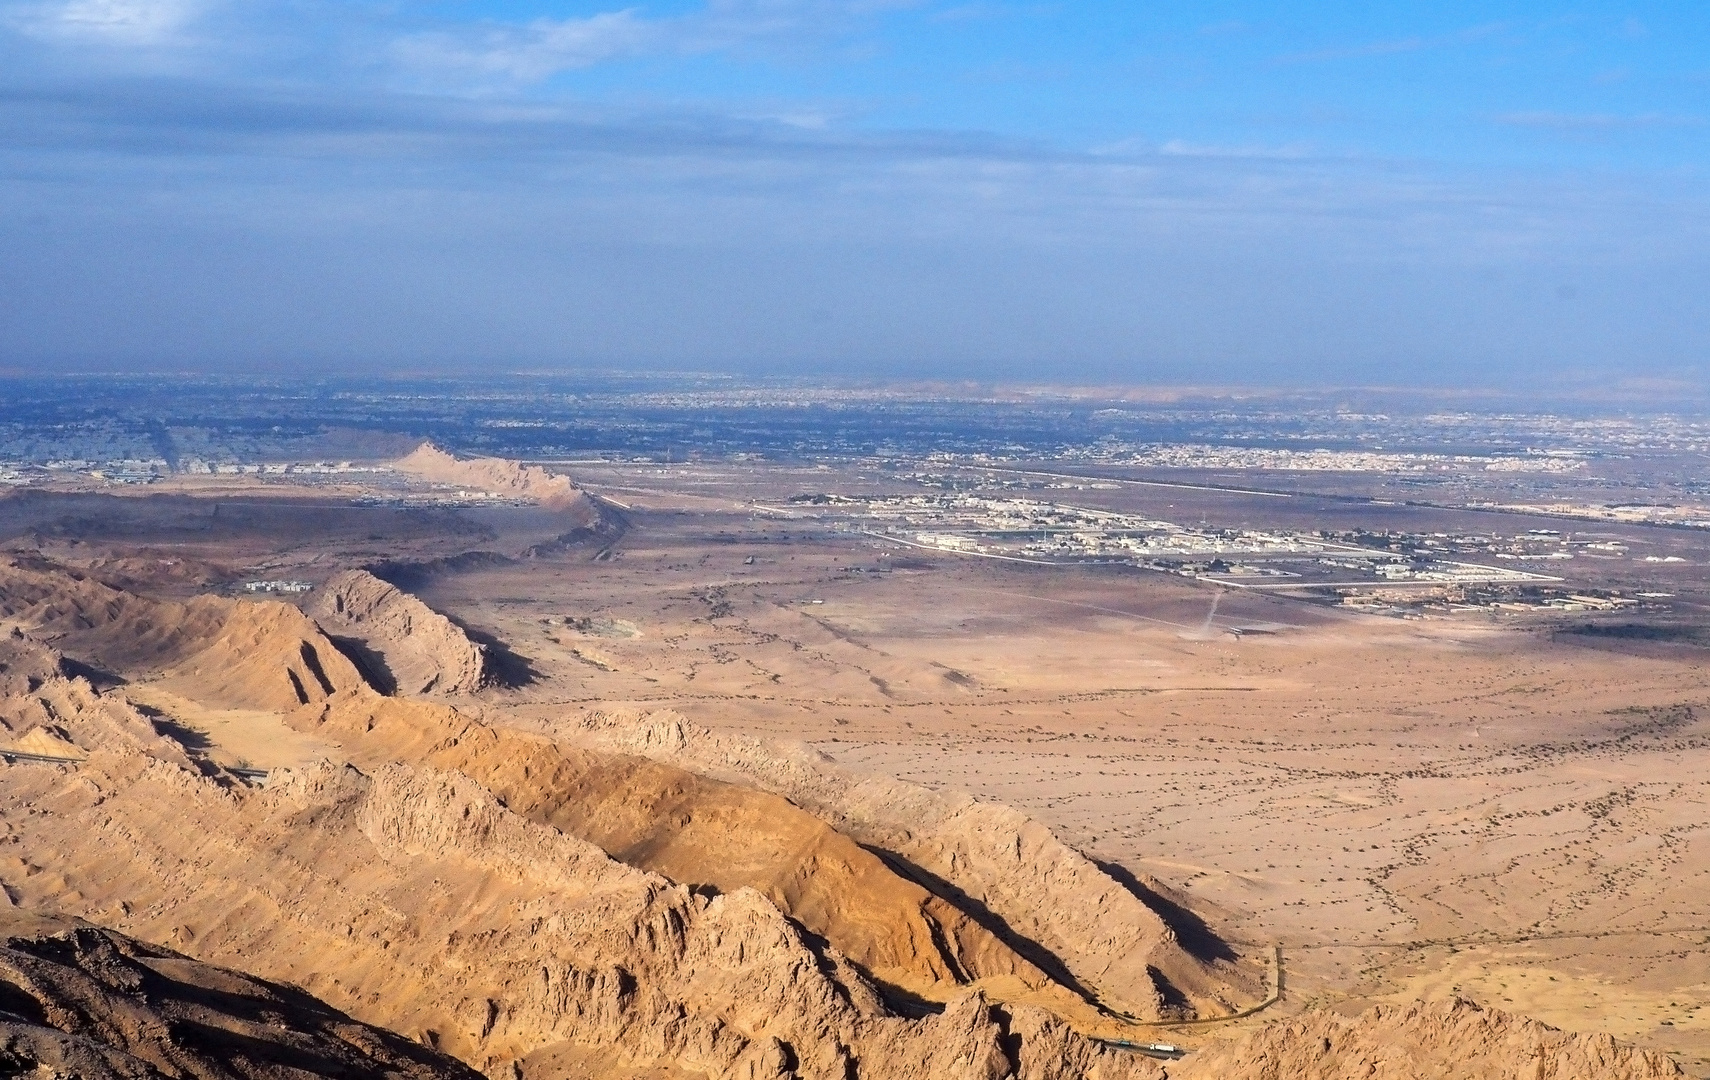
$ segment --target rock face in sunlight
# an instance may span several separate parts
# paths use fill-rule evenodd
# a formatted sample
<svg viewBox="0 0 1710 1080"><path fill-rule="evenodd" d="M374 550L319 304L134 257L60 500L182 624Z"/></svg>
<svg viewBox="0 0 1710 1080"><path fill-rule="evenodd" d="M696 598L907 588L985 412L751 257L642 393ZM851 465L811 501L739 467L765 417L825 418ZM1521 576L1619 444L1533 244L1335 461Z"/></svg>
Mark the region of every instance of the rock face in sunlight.
<svg viewBox="0 0 1710 1080"><path fill-rule="evenodd" d="M362 1022L399 1032L493 1075L570 1075L549 1066L562 1050L598 1069L669 1067L712 1078L829 1076L913 1080L1190 1080L1365 1076L1410 1080L1442 1076L1642 1079L1677 1076L1669 1062L1598 1037L1574 1036L1461 1004L1378 1010L1356 1021L1317 1012L1273 1025L1229 1046L1169 1065L1086 1040L1045 1008L993 1002L976 988L957 993L934 1015L911 1020L890 1011L879 988L838 949L805 932L759 891L693 889L614 859L593 845L514 811L462 772L393 763L364 770L331 764L274 774L265 790L231 788L179 766L129 750L97 753L74 772L25 765L0 770L4 803L0 815L18 852L0 866L12 902L100 919L135 937L275 982L295 984ZM48 1004L59 991L38 978L25 987L47 1024L9 998L0 1005L27 1023L77 1035L83 1022ZM88 929L53 955L88 954L105 987L130 985L104 950L132 947ZM9 1051L24 1061L73 1053L53 1032L32 1030ZM104 1044L137 1055L147 1026L108 1028ZM98 995L76 999L83 1013L119 1008ZM146 998L160 1011L179 1007L157 992ZM372 1055L395 1045L375 1038L362 1046ZM190 983L187 960L166 973ZM349 1026L332 1028L339 1040L358 1043ZM416 1075L437 1075L419 1053Z"/></svg>
<svg viewBox="0 0 1710 1080"><path fill-rule="evenodd" d="M670 1064L719 1078L770 1075L948 1078L1157 1076L1151 1063L1089 1043L1034 1007L992 1005L975 991L953 999L943 1013L922 1021L893 1015L869 980L837 950L810 937L752 888L713 895L615 861L595 846L513 813L480 785L458 773L392 763L366 772L330 763L296 773L276 772L265 790L233 790L178 766L133 752L100 752L73 773L23 765L0 771L6 806L34 808L22 817L1 810L32 871L1 870L16 902L105 919L125 932L272 980L295 983L355 1017L420 1039L488 1072L562 1042L599 1053L609 1066ZM1030 1030L1055 1048L1041 1060L1017 1045L1016 1032Z"/></svg>
<svg viewBox="0 0 1710 1080"><path fill-rule="evenodd" d="M487 647L470 640L461 628L417 599L362 569L339 573L316 591L306 610L329 634L354 636L384 669L379 681L390 683L388 688L404 694L473 692L489 684Z"/></svg>
<svg viewBox="0 0 1710 1080"><path fill-rule="evenodd" d="M1040 968L1061 966L1043 948L1000 926L954 891L933 892L807 811L774 794L713 779L643 758L594 752L476 722L452 709L355 695L293 714L292 725L336 741L360 763L405 759L459 772L481 782L516 813L591 842L623 861L683 882L711 885L724 892L752 887L885 985L941 1002L973 984L1002 999L1034 1000L1091 1016L1096 1012L1073 988ZM1136 988L1151 1018L1159 1017L1163 1002L1145 975Z"/></svg>
<svg viewBox="0 0 1710 1080"><path fill-rule="evenodd" d="M1208 1048L1169 1072L1173 1080L1214 1080L1251 1077L1255 1080L1340 1080L1349 1076L1379 1080L1423 1080L1430 1077L1453 1077L1457 1080L1663 1080L1686 1075L1664 1055L1622 1044L1606 1035L1567 1034L1539 1022L1457 999L1428 1003L1375 1007L1354 1019L1318 1011L1272 1024L1244 1038Z"/></svg>
<svg viewBox="0 0 1710 1080"><path fill-rule="evenodd" d="M130 746L174 761L187 761L181 745L159 734L151 722L126 701L112 694L101 694L83 677L67 677L65 657L15 629L0 638L0 745L21 752L56 757L80 757L94 749Z"/></svg>
<svg viewBox="0 0 1710 1080"><path fill-rule="evenodd" d="M1041 825L1013 809L886 778L849 772L815 751L715 735L666 710L655 714L594 713L568 728L565 736L602 748L650 757L775 792L820 816L868 848L889 853L896 866L996 914L1010 930L1049 954L1073 983L1087 987L1105 1007L1147 1018L1160 1017L1166 992L1185 999L1204 1016L1224 1015L1264 996L1262 966L1191 955L1159 914L1084 856L1065 845Z"/></svg>
<svg viewBox="0 0 1710 1080"><path fill-rule="evenodd" d="M592 500L566 477L537 466L526 466L506 459L482 457L459 458L427 442L391 465L398 472L434 484L454 486L535 502L549 509L566 511L587 519L583 524L593 524L599 514Z"/></svg>
<svg viewBox="0 0 1710 1080"><path fill-rule="evenodd" d="M160 679L194 699L222 707L281 711L366 684L357 670L310 619L293 606L275 601L245 601L203 594L184 602L153 599L116 588L79 572L38 558L0 559L0 615L32 637L82 661L107 670Z"/></svg>
<svg viewBox="0 0 1710 1080"><path fill-rule="evenodd" d="M375 695L346 663L318 665L319 696L265 694L263 673L298 673L306 645L326 648L319 627L289 605L199 598L174 607L42 565L1 594L14 615L114 664L113 678L144 677L170 684L182 698L281 714L358 763L273 771L264 790L205 773L182 753L155 753L153 724L120 701L57 673L66 661L18 631L9 640L4 672L15 715L52 715L86 761L74 767L20 764L0 770L0 821L21 854L0 869L9 899L32 908L63 910L265 978L296 983L363 1021L399 1030L487 1070L549 1057L561 1045L611 1065L684 1067L710 1076L815 1075L890 1077L1156 1077L1155 1064L1075 1035L1057 1015L1096 1015L1095 1008L1016 949L1020 940L902 874L816 816L775 795L635 756L594 752L476 722L448 707ZM897 1014L896 995L943 1004L927 1019ZM184 618L180 632L151 638L143 631L168 618ZM365 578L343 579L339 594L364 593ZM56 590L79 598L69 606L47 599Z"/></svg>

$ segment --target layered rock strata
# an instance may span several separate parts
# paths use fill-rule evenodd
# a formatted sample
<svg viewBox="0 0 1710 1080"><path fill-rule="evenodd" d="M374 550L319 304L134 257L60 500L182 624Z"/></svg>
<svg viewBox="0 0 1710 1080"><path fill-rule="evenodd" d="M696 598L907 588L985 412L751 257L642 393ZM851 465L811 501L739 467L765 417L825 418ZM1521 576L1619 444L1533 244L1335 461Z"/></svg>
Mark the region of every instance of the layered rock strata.
<svg viewBox="0 0 1710 1080"><path fill-rule="evenodd" d="M455 486L536 503L549 509L574 512L586 516L589 526L598 518L598 511L589 496L565 477L537 466L528 466L506 459L486 457L459 458L429 443L423 443L416 450L391 464L397 472L434 484Z"/></svg>
<svg viewBox="0 0 1710 1080"><path fill-rule="evenodd" d="M180 744L159 734L151 721L120 697L100 693L83 677L67 677L65 657L14 628L0 637L0 746L21 752L56 757L80 757L95 747L130 746L182 764L188 761Z"/></svg>
<svg viewBox="0 0 1710 1080"><path fill-rule="evenodd" d="M513 812L594 844L626 863L687 883L728 892L751 887L887 986L943 1001L973 982L1006 999L1036 998L1061 1010L1093 1010L976 919L905 876L818 818L778 796L706 778L640 757L589 752L540 737L480 723L451 707L349 694L290 716L292 726L336 741L363 767L400 759L468 775L499 797Z"/></svg>
<svg viewBox="0 0 1710 1080"><path fill-rule="evenodd" d="M159 678L191 698L216 707L283 711L366 685L357 669L338 651L316 624L291 604L269 601L243 601L208 595L181 602L150 599L112 587L76 571L40 559L0 558L0 618L39 641L95 666L135 677Z"/></svg>
<svg viewBox="0 0 1710 1080"><path fill-rule="evenodd" d="M337 574L316 591L306 610L329 635L353 637L384 671L376 673L383 688L402 694L466 693L481 689L490 682L487 648L469 639L460 627L416 598L364 570L356 569Z"/></svg>
<svg viewBox="0 0 1710 1080"><path fill-rule="evenodd" d="M650 714L592 713L560 728L563 735L590 747L643 756L781 795L871 850L885 852L904 873L914 873L996 915L1014 934L1041 947L1064 968L1063 981L1080 985L1108 1009L1145 1019L1158 1017L1165 990L1189 1001L1202 1017L1228 1014L1263 998L1265 973L1260 962L1239 962L1228 949L1195 956L1145 900L1058 839L1048 829L1015 809L880 776L851 772L812 750L711 733L668 710Z"/></svg>
<svg viewBox="0 0 1710 1080"><path fill-rule="evenodd" d="M365 773L334 764L276 776L265 790L231 788L139 753L101 753L74 770L20 766L0 769L0 817L14 841L0 868L8 896L31 907L57 906L215 963L243 967L268 980L292 982L367 1023L393 1028L497 1075L536 1052L564 1042L601 1055L611 1067L667 1064L711 1077L862 1077L996 1080L1000 1077L1113 1080L1160 1075L1152 1063L1085 1041L1040 1009L995 1007L975 993L920 1021L891 1015L870 983L834 949L816 943L758 892L694 890L610 859L596 847L513 813L467 776L393 764Z"/></svg>
<svg viewBox="0 0 1710 1080"><path fill-rule="evenodd" d="M479 1075L462 1063L389 1032L357 1022L294 988L268 983L75 920L0 909L0 1072L88 1080L151 1080L162 1077L194 1077L200 1080L282 1080L305 1076L381 1076L407 1080L478 1080Z"/></svg>

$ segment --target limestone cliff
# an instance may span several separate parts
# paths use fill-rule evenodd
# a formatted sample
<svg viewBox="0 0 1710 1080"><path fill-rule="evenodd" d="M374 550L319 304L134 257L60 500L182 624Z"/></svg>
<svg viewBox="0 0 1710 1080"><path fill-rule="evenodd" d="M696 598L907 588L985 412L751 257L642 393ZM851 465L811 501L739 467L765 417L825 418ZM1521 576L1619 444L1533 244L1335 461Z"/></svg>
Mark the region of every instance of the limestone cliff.
<svg viewBox="0 0 1710 1080"><path fill-rule="evenodd" d="M597 509L590 498L567 478L537 466L528 466L506 459L486 457L459 458L425 441L416 450L392 463L392 468L398 472L429 483L460 487L534 502L551 509L573 512L587 517L590 525L597 517Z"/></svg>
<svg viewBox="0 0 1710 1080"><path fill-rule="evenodd" d="M1263 966L1225 956L1196 956L1184 947L1171 927L1138 896L1021 812L956 793L941 793L890 778L852 772L809 750L714 734L689 723L672 711L649 714L592 713L565 727L564 734L591 746L652 757L782 795L867 847L889 853L899 865L993 913L1016 934L1038 945L1109 1008L1145 1019L1159 1016L1165 982L1207 1017L1225 1014L1263 997Z"/></svg>
<svg viewBox="0 0 1710 1080"><path fill-rule="evenodd" d="M441 693L467 693L483 688L489 681L487 648L469 639L461 628L413 596L359 568L336 575L315 592L305 610L331 635L354 637L382 671L375 673L386 689L406 694Z"/></svg>
<svg viewBox="0 0 1710 1080"><path fill-rule="evenodd" d="M1245 1037L1217 1044L1169 1068L1170 1080L1341 1080L1350 1076L1370 1080L1425 1080L1450 1077L1462 1080L1663 1080L1685 1075L1664 1055L1622 1044L1607 1035L1569 1034L1532 1020L1457 999L1372 1008L1354 1019L1319 1010L1273 1023Z"/></svg>
<svg viewBox="0 0 1710 1080"><path fill-rule="evenodd" d="M999 1009L975 994L958 999L936 1016L918 1020L892 1015L861 973L752 890L696 891L610 859L593 845L518 816L467 776L392 764L368 773L333 765L273 777L265 791L226 787L172 764L131 752L97 754L73 772L22 766L0 769L0 818L15 841L0 867L7 895L30 907L54 905L211 962L244 967L264 979L294 983L359 1019L407 1034L497 1075L537 1051L568 1042L616 1067L666 1065L713 1078L816 1077L957 1080L1118 1080L1161 1075L1152 1063L1090 1043L1029 1009ZM1049 1041L1048 1053L1028 1052L1025 1031Z"/></svg>

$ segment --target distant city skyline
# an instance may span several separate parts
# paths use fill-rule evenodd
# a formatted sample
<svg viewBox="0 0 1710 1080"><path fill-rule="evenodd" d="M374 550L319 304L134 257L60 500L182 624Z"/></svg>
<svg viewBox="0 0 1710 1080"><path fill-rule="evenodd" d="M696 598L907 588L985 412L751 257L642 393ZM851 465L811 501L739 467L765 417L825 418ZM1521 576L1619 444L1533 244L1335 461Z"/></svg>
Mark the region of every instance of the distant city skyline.
<svg viewBox="0 0 1710 1080"><path fill-rule="evenodd" d="M946 3L903 0L722 0L669 3L232 4L226 0L0 0L0 371L445 372L651 367L835 376L1136 383L1358 384L1505 387L1659 377L1702 383L1710 367L1710 12L1695 4L1393 5Z"/></svg>

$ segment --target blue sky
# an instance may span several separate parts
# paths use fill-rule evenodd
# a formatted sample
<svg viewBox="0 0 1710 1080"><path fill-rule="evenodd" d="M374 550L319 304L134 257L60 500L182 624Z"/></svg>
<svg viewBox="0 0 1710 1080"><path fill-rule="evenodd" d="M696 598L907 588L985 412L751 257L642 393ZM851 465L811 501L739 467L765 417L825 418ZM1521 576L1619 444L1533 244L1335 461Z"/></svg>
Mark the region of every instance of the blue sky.
<svg viewBox="0 0 1710 1080"><path fill-rule="evenodd" d="M764 0L658 3L326 3L313 0L0 0L0 369L388 370L643 367L1064 380L1492 384L1655 376L1702 379L1710 363L1710 7L1684 4L1155 4Z"/></svg>

